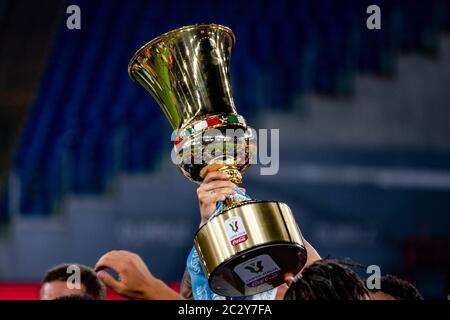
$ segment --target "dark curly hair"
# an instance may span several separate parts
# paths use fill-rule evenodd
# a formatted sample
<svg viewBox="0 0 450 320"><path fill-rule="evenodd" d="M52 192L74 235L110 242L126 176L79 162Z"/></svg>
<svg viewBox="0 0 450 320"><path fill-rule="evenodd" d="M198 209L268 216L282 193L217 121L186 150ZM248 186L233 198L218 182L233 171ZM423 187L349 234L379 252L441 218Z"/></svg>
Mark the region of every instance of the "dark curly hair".
<svg viewBox="0 0 450 320"><path fill-rule="evenodd" d="M376 292L380 291L393 297L398 300L423 300L423 298L419 291L410 283L395 276L391 275L386 275L381 277L380 281L381 289L374 289L370 292Z"/></svg>
<svg viewBox="0 0 450 320"><path fill-rule="evenodd" d="M285 300L361 300L369 297L369 293L362 281L352 269L336 260L330 259L323 259L315 262L303 270L290 286L284 297Z"/></svg>
<svg viewBox="0 0 450 320"><path fill-rule="evenodd" d="M106 290L105 286L101 280L97 276L96 272L92 269L86 266L78 264L72 264L66 263L54 267L48 270L42 281L43 284L48 283L55 281L67 281L71 274L67 272L68 268L73 265L77 266L80 270L80 278L82 283L86 289L86 294L94 299L99 300L104 300L106 296Z"/></svg>

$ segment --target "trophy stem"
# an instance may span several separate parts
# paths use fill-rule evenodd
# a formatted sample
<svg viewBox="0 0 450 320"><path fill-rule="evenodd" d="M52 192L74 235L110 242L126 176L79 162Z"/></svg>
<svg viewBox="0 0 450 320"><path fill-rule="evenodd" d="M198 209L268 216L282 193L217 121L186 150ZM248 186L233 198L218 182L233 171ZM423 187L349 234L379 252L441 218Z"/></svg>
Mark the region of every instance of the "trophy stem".
<svg viewBox="0 0 450 320"><path fill-rule="evenodd" d="M242 182L242 175L238 169L236 165L232 164L218 163L211 163L207 165L200 171L200 175L203 179L210 172L221 171L219 172L224 172L227 176L228 180L237 185L240 185Z"/></svg>
<svg viewBox="0 0 450 320"><path fill-rule="evenodd" d="M228 179L228 180L237 185L240 185L242 182L242 176L238 169L233 165L225 165L220 168L217 170L223 172L227 175Z"/></svg>
<svg viewBox="0 0 450 320"><path fill-rule="evenodd" d="M225 165L219 169L217 170L227 174L228 179L232 182L237 185L241 184L242 180L242 176L238 169L233 165ZM224 203L227 208L231 208L231 207L240 203L244 200L238 197L233 197L227 196L224 202Z"/></svg>
<svg viewBox="0 0 450 320"><path fill-rule="evenodd" d="M227 196L224 201L225 206L224 210L231 208L240 203L245 201L239 198Z"/></svg>

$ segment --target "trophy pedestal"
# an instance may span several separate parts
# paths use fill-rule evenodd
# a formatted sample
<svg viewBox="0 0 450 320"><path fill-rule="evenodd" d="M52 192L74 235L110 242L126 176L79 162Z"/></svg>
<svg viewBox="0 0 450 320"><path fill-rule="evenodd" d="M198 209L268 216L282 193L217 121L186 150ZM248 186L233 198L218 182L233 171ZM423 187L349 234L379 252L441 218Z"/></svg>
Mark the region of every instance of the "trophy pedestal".
<svg viewBox="0 0 450 320"><path fill-rule="evenodd" d="M298 273L306 262L307 257L301 234L290 209L286 204L273 201L258 201L251 200L245 201L225 210L211 220L200 229L195 236L194 243L203 265L205 273L208 278L210 288L216 293L223 296L233 297L254 295L271 289L284 283L286 275L294 275Z"/></svg>
<svg viewBox="0 0 450 320"><path fill-rule="evenodd" d="M285 282L285 277L289 275L295 275L300 271L298 265L304 265L306 261L306 250L302 245L290 243L271 243L273 244L262 245L240 253L231 258L220 265L211 273L209 280L209 286L214 292L223 296L230 297L251 296L277 287ZM262 265L271 267L270 269L261 271L260 275L251 273L250 271L239 266L246 266L253 263L255 267L255 273L258 269L257 262L262 260Z"/></svg>

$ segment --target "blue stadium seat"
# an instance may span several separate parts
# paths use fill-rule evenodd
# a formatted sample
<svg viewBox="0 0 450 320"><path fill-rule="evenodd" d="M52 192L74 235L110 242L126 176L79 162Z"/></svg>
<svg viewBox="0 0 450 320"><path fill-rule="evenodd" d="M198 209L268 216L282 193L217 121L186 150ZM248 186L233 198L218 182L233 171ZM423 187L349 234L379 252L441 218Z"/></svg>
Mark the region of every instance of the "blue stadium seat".
<svg viewBox="0 0 450 320"><path fill-rule="evenodd" d="M68 30L62 20L37 96L32 107L17 151L15 167L21 181L20 208L23 214L51 214L66 193L101 193L106 191L110 181L121 171L137 173L151 171L162 152L166 152L170 145L167 122L156 104L145 90L134 83L128 77L126 67L131 56L140 46L154 37L169 30L186 24L215 22L230 26L236 34L237 42L233 56L231 71L235 101L239 112L250 120L267 109L288 110L292 107L294 98L312 92L330 95L351 94L353 76L358 73L391 74L395 71L395 56L399 50L408 51L437 52L437 33L444 29L450 30L449 20L450 6L446 0L435 0L422 3L415 1L340 1L324 0L246 1L230 0L225 3L202 0L189 2L182 0L169 1L157 0L150 4L144 0L131 1L124 6L120 1L101 0L97 1L78 0L73 2L83 8L83 29L76 32ZM369 31L364 27L367 16L365 10L369 4L378 4L384 7L382 30Z"/></svg>

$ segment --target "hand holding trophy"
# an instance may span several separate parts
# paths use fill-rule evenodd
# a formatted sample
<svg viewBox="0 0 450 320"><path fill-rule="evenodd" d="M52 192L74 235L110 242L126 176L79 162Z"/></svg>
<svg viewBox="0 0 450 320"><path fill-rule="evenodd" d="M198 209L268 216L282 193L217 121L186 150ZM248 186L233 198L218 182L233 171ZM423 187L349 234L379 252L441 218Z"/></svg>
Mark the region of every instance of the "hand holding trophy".
<svg viewBox="0 0 450 320"><path fill-rule="evenodd" d="M203 24L184 27L171 31L156 38L145 45L134 55L129 64L129 76L151 93L162 109L176 133L174 149L177 164L183 174L193 182L200 183L208 172L223 171L234 184L241 184L242 174L250 167L251 159L256 156L255 134L242 116L237 113L233 100L229 72L231 52L235 43L235 36L229 28L213 24ZM217 294L228 297L249 296L269 290L282 284L288 275L297 274L306 263L306 252L302 236L289 207L282 202L251 200L240 193L227 197L217 214L198 230L194 240L194 244L201 261L211 289Z"/></svg>

